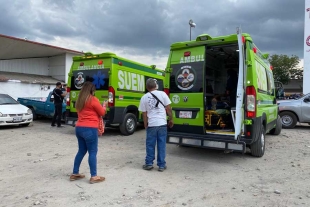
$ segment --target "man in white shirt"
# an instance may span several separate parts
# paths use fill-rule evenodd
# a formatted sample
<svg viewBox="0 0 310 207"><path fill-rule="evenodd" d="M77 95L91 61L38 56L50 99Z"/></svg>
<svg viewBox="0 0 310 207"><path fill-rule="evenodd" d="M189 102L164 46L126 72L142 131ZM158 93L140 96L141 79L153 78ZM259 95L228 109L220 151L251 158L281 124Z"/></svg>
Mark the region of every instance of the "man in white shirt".
<svg viewBox="0 0 310 207"><path fill-rule="evenodd" d="M155 147L157 141L157 159L158 171L163 172L166 168L165 155L166 157L166 148L167 126L167 113L169 117L168 126L173 128L173 123L172 110L170 106L171 102L167 94L162 91L158 91L157 80L149 78L146 82L146 87L149 92L142 97L140 101L139 109L143 114L144 127L146 128L146 153L145 164L142 169L149 170L153 169L153 162L155 159Z"/></svg>

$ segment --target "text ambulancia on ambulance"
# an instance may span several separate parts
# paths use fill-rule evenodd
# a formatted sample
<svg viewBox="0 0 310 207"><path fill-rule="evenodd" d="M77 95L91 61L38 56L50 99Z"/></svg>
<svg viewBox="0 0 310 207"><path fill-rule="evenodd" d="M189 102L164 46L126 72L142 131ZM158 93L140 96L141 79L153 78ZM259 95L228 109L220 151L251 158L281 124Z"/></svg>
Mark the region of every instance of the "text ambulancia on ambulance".
<svg viewBox="0 0 310 207"><path fill-rule="evenodd" d="M73 57L73 61L69 75L67 91L70 95L67 101L67 113L66 124L74 126L77 120L77 113L75 107L75 103L78 97L79 92L85 82L88 81L92 82L96 87L95 96L102 102L108 99L108 106L107 113L104 118L105 126L110 127L118 127L123 135L130 135L135 132L138 122L143 122L142 115L138 110L140 100L146 91L145 85L147 78L152 78L156 79L160 90L164 90L164 86L163 83L165 75L164 71L157 69L155 65L149 66L126 59L118 56L112 53L105 53L99 54L85 53L84 56Z"/></svg>
<svg viewBox="0 0 310 207"><path fill-rule="evenodd" d="M282 126L278 111L273 74L268 60L268 54L264 54L257 48L249 34L242 33L238 27L237 34L215 37L205 34L198 36L196 40L172 44L166 69L165 84L169 89L168 93L172 101L172 107L174 119L174 126L168 129L167 143L207 148L211 148L245 153L247 146L251 151L252 156L261 157L265 154L265 143L266 133L276 135L280 134Z"/></svg>

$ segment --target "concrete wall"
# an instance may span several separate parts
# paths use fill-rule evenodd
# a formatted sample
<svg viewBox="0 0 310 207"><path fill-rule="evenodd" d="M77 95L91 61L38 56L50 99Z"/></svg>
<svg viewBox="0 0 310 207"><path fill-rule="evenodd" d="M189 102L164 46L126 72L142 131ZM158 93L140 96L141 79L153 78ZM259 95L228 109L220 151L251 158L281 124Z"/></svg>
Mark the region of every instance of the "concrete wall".
<svg viewBox="0 0 310 207"><path fill-rule="evenodd" d="M47 76L51 76L56 79L65 82L67 82L68 76L68 74L70 70L72 62L72 57L75 55L69 54L64 54L62 55L56 56L48 58L34 58L26 59L4 60L0 60L0 71L20 73L29 74L34 74Z"/></svg>
<svg viewBox="0 0 310 207"><path fill-rule="evenodd" d="M53 85L49 85L33 84L29 83L11 82L0 82L0 93L7 94L16 99L20 97L47 97L50 91L54 89L56 87ZM50 86L50 89L47 89L48 86Z"/></svg>
<svg viewBox="0 0 310 207"><path fill-rule="evenodd" d="M69 54L68 53L57 56L46 58L31 58L27 59L5 60L0 60L0 71L20 73L29 74L34 74L47 76L51 76L56 79L64 82L68 82L68 74L70 70L72 63L72 57L77 55ZM41 84L31 84L18 82L18 79L13 81L5 82L0 82L0 93L8 94L14 98L23 97L46 97L49 93L49 91L54 89L55 85L50 85L50 90L45 91L45 89L41 90Z"/></svg>
<svg viewBox="0 0 310 207"><path fill-rule="evenodd" d="M49 59L49 74L47 75L51 76L56 79L59 80L66 82L66 76L65 71L66 65L65 54L63 55L51 57Z"/></svg>
<svg viewBox="0 0 310 207"><path fill-rule="evenodd" d="M66 81L64 82L68 82L68 74L70 71L73 61L73 60L72 58L77 55L69 54L67 52L66 57L66 70L65 68L66 74L65 73L66 77Z"/></svg>
<svg viewBox="0 0 310 207"><path fill-rule="evenodd" d="M32 74L43 75L47 76L49 73L49 59L47 58L31 58L29 59L24 59L4 60L0 60L0 71L10 72L21 73Z"/></svg>

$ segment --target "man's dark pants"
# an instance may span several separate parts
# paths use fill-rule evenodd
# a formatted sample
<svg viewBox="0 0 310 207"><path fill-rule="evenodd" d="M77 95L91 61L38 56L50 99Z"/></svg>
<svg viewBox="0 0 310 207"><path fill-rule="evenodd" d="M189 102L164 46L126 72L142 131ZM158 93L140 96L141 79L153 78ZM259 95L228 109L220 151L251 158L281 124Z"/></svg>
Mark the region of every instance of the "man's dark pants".
<svg viewBox="0 0 310 207"><path fill-rule="evenodd" d="M52 122L52 125L56 125L55 124L57 118L57 126L61 126L62 109L62 103L56 103L54 104L55 108L55 111Z"/></svg>

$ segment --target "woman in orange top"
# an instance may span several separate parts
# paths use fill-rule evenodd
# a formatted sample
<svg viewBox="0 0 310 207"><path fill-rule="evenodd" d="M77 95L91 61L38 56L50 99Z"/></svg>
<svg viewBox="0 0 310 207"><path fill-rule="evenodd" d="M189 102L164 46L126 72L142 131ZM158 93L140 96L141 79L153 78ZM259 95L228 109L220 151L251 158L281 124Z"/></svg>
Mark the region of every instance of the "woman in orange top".
<svg viewBox="0 0 310 207"><path fill-rule="evenodd" d="M106 109L107 103L106 101L101 105L98 99L94 96L95 90L95 85L90 82L85 82L80 92L75 106L78 114L78 120L76 126L76 136L78 140L78 146L79 148L74 161L73 173L70 177L71 182L72 181L86 177L84 175L79 173L79 168L82 161L87 151L89 154L88 162L89 164L91 177L90 179L90 183L96 183L101 182L105 180L105 178L97 175L97 157L96 159L98 148L98 133L99 119L106 114Z"/></svg>

